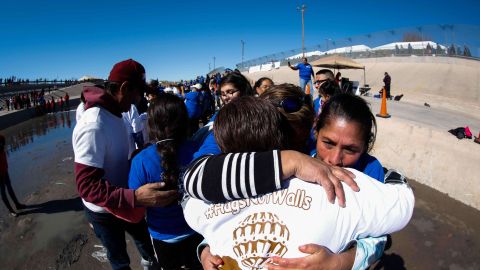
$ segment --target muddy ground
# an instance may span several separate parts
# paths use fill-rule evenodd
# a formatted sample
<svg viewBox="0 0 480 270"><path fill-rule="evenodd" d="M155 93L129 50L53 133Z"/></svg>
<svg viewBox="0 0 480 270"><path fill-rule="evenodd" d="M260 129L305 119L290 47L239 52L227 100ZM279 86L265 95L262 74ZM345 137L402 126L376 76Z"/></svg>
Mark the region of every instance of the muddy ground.
<svg viewBox="0 0 480 270"><path fill-rule="evenodd" d="M101 250L100 243L89 227L84 216L81 202L77 195L72 174L73 160L56 160L57 170L52 174L52 178L64 180L61 185L53 181L24 200L26 204L36 207L25 211L16 218L10 217L3 211L0 226L0 269L109 269L108 263L100 261L93 255ZM480 213L450 198L414 181L410 181L416 192L416 203L414 215L409 225L402 231L393 235L392 247L386 251L383 261L374 266L373 269L480 269L480 262L478 258L480 251ZM132 268L139 269L139 255L129 240Z"/></svg>
<svg viewBox="0 0 480 270"><path fill-rule="evenodd" d="M16 218L9 216L3 204L0 208L0 269L110 269L108 262L104 261L104 254L99 240L95 237L84 216L82 204L77 194L73 175L73 152L70 139L72 127L65 121L46 117L45 124L55 127L54 131L44 131L40 134L47 134L48 139L43 139L39 136L31 138L25 134L22 138L28 142L19 143L17 151L23 151L22 157L16 156L16 152L10 153L12 174L12 183L21 201L30 206ZM393 235L392 245L385 253L383 260L372 267L372 269L480 269L480 212L426 186L410 180L416 195L416 205L412 220L404 230ZM138 253L130 239L127 244L131 258L132 269L140 269ZM17 133L24 128L17 127L1 132L9 134Z"/></svg>

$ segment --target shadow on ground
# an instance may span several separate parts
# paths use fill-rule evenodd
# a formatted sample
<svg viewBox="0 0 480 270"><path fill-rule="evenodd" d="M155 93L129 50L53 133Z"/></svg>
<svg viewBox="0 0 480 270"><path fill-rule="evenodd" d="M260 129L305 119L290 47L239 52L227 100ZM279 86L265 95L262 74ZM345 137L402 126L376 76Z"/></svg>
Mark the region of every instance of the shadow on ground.
<svg viewBox="0 0 480 270"><path fill-rule="evenodd" d="M40 213L49 214L65 212L70 211L83 211L83 205L80 197L74 197L76 198L66 199L53 200L42 203L37 204L27 205L26 210L22 211L23 212L18 213L19 216L24 215Z"/></svg>

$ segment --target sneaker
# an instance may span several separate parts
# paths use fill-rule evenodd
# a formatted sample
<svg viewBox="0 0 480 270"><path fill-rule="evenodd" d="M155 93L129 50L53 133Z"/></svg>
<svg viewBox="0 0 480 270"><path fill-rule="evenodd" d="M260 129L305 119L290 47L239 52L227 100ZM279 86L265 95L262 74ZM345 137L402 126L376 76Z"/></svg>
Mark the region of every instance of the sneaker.
<svg viewBox="0 0 480 270"><path fill-rule="evenodd" d="M10 212L9 214L13 217L17 217L19 215L15 212Z"/></svg>
<svg viewBox="0 0 480 270"><path fill-rule="evenodd" d="M141 260L141 264L143 268L143 270L158 270L162 269L160 267L156 262L147 260L143 258Z"/></svg>

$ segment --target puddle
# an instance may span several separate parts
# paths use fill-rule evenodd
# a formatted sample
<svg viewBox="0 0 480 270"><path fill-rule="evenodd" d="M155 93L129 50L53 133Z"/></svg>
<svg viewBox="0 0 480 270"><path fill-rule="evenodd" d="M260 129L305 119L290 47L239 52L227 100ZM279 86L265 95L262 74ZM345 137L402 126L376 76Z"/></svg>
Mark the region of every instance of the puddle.
<svg viewBox="0 0 480 270"><path fill-rule="evenodd" d="M6 147L9 166L9 172L13 187L17 196L20 200L26 196L32 193L42 186L50 183L50 181L61 182L61 179L51 179L67 166L72 166L67 162L72 162L73 152L71 144L71 138L75 122L75 111L66 111L37 117L0 131L6 138Z"/></svg>

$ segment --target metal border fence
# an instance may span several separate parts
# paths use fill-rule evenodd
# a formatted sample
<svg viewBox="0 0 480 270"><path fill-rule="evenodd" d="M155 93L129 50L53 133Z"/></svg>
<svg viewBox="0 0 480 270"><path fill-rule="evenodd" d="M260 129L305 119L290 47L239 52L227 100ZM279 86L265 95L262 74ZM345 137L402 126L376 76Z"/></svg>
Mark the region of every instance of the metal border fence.
<svg viewBox="0 0 480 270"><path fill-rule="evenodd" d="M305 48L305 53L317 52L319 53L307 57L310 62L326 55L335 54L340 54L352 58L367 58L392 56L431 55L461 57L465 57L480 60L480 26L476 25L442 24L437 25L427 25L412 27L405 27L367 34L348 37L334 40L326 38L324 43L311 46ZM236 65L239 70L246 71L250 67L279 61L281 66L286 65L287 61L291 61L293 63L300 62L302 57L302 48L297 48L267 55L245 61ZM432 42L429 48L415 49L410 46L404 47L396 47L393 49L376 49L377 47L396 42L421 42L426 44ZM359 45L366 45L369 49L364 50L354 50Z"/></svg>

